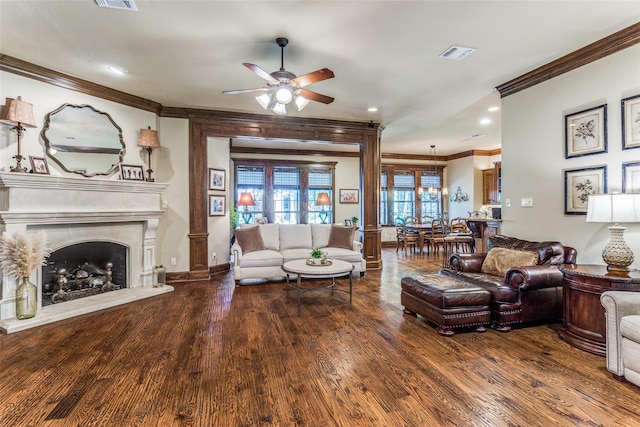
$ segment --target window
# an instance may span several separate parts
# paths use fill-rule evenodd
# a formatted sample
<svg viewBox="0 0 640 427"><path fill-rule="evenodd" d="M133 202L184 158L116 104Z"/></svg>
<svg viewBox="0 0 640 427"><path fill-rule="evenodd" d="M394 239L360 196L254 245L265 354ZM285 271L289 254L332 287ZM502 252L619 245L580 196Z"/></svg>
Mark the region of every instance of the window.
<svg viewBox="0 0 640 427"><path fill-rule="evenodd" d="M310 223L322 223L320 214L323 210L328 213L327 223L333 222L334 173L336 162L311 162L282 160L278 161L250 159L234 159L236 176L236 202L242 192L251 192L256 205L248 209L256 216L263 216L268 218L269 222L287 224ZM318 194L323 192L328 193L332 205L317 206L315 202ZM245 209L239 208L240 212Z"/></svg>
<svg viewBox="0 0 640 427"><path fill-rule="evenodd" d="M420 217L426 216L430 216L434 218L439 218L442 210L441 195L441 179L440 175L434 175L433 172L426 172L422 171L420 178L420 187L421 191L420 204ZM438 189L438 192L436 197L432 199L427 191L430 187L434 187Z"/></svg>
<svg viewBox="0 0 640 427"><path fill-rule="evenodd" d="M308 208L307 223L322 223L320 212L328 212L326 223L333 223L333 205L325 205L319 206L315 204L318 194L323 192L328 194L330 200L333 200L333 188L332 190L333 178L332 169L328 168L314 168L309 169L308 186Z"/></svg>
<svg viewBox="0 0 640 427"><path fill-rule="evenodd" d="M394 171L394 178L393 197L392 210L393 218L404 218L411 215L415 216L415 181L413 172L408 171Z"/></svg>
<svg viewBox="0 0 640 427"><path fill-rule="evenodd" d="M300 174L298 168L292 167L275 167L273 174L273 202L274 222L284 224L295 224L300 223Z"/></svg>
<svg viewBox="0 0 640 427"><path fill-rule="evenodd" d="M382 171L381 176L381 184L380 207L380 224L384 225L388 223L388 199L387 194L388 194L387 190L388 186L387 171Z"/></svg>
<svg viewBox="0 0 640 427"><path fill-rule="evenodd" d="M263 216L264 210L265 171L263 166L238 166L236 173L236 196L235 200L238 200L241 193L247 192L251 193L256 206L247 206L246 208L251 212L253 216ZM243 211L244 207L239 210Z"/></svg>
<svg viewBox="0 0 640 427"><path fill-rule="evenodd" d="M398 217L403 218L410 216L422 217L427 216L438 218L442 215L443 209L441 193L442 181L442 172L439 168L436 173L432 170L427 170L428 166L398 165L383 165L381 173L380 220L381 225L393 225ZM429 187L438 188L438 196L431 199L427 191Z"/></svg>

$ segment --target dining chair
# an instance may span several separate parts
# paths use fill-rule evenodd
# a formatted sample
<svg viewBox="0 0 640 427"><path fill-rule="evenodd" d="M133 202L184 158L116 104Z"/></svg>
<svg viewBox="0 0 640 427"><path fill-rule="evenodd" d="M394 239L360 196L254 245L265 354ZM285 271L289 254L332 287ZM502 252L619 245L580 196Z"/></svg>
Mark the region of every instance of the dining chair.
<svg viewBox="0 0 640 427"><path fill-rule="evenodd" d="M427 229L422 231L423 235L423 246L422 251L426 247L428 255L430 253L431 245L430 237L430 233ZM420 218L420 220L421 224L426 225L431 225L432 221L434 220L434 216L425 215Z"/></svg>
<svg viewBox="0 0 640 427"><path fill-rule="evenodd" d="M439 250L438 247L440 246L444 249L444 239L445 235L444 228L443 224L441 220L434 219L431 224L431 229L429 237L429 242L432 248L433 248L434 254L437 254Z"/></svg>
<svg viewBox="0 0 640 427"><path fill-rule="evenodd" d="M471 234L467 235L469 236L463 235L470 232L466 224L466 220L460 217L455 218L451 219L449 230L449 235L463 234L462 235L456 237L455 244L455 248L458 252L462 247L462 252L472 252L474 242L474 238Z"/></svg>
<svg viewBox="0 0 640 427"><path fill-rule="evenodd" d="M407 230L406 225L414 222L413 217L408 217L403 219L398 217L396 220L396 230L397 246L396 253L402 245L403 251L407 251L407 249L412 248L415 253L418 242L419 237L419 233L415 232L416 231Z"/></svg>

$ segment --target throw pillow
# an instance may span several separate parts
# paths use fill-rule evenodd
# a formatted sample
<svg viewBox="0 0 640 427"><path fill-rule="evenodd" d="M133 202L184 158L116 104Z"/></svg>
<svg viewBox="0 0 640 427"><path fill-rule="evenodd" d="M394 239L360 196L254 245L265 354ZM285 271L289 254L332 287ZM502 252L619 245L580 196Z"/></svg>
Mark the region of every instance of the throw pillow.
<svg viewBox="0 0 640 427"><path fill-rule="evenodd" d="M264 250L265 246L261 235L259 226L253 226L255 227L237 228L235 230L235 236L238 243L241 248L243 253L247 253L255 251Z"/></svg>
<svg viewBox="0 0 640 427"><path fill-rule="evenodd" d="M353 249L353 241L355 229L356 228L352 227L332 224L327 247L333 247L349 249Z"/></svg>
<svg viewBox="0 0 640 427"><path fill-rule="evenodd" d="M534 252L522 251L511 249L497 247L493 247L488 253L481 267L481 272L493 275L504 276L507 270L512 267L529 266L533 266L538 264L538 254Z"/></svg>

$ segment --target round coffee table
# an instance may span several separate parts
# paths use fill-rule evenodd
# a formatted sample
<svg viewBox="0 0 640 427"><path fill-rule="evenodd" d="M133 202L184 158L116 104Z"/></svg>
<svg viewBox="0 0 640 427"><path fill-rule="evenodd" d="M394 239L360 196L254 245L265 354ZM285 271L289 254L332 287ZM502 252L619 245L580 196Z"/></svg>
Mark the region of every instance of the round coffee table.
<svg viewBox="0 0 640 427"><path fill-rule="evenodd" d="M300 308L301 296L303 292L319 289L327 289L336 290L349 293L349 301L351 304L352 298L352 271L354 267L351 263L340 260L331 260L331 265L308 265L305 259L288 261L283 264L282 268L287 275L287 284L288 288L295 288L298 292L298 315ZM331 284L323 287L301 287L301 278L311 278L318 279L331 278ZM346 276L348 275L349 279L349 291L339 289L335 287L335 278ZM290 284L290 277L291 273L297 275L296 286Z"/></svg>

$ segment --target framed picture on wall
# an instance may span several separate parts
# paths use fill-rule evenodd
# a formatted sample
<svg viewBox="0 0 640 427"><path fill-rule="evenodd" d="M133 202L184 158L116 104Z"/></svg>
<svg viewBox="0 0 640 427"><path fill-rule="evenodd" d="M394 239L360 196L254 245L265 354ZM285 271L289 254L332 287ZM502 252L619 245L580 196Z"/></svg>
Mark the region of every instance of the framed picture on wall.
<svg viewBox="0 0 640 427"><path fill-rule="evenodd" d="M359 189L339 189L339 202L343 204L355 204L359 203Z"/></svg>
<svg viewBox="0 0 640 427"><path fill-rule="evenodd" d="M120 174L122 180L126 180L143 181L145 180L144 176L143 167L139 165L130 165L120 164Z"/></svg>
<svg viewBox="0 0 640 427"><path fill-rule="evenodd" d="M621 100L622 120L622 149L640 148L640 94L630 97Z"/></svg>
<svg viewBox="0 0 640 427"><path fill-rule="evenodd" d="M30 164L31 162L32 172L36 174L49 174L49 171L47 163L45 158L41 157L37 157L29 156Z"/></svg>
<svg viewBox="0 0 640 427"><path fill-rule="evenodd" d="M622 164L622 193L640 193L640 162L627 162Z"/></svg>
<svg viewBox="0 0 640 427"><path fill-rule="evenodd" d="M570 158L603 153L607 153L607 104L598 106L575 113L565 115L565 158Z"/></svg>
<svg viewBox="0 0 640 427"><path fill-rule="evenodd" d="M223 191L225 190L226 172L225 170L209 168L209 190L218 190Z"/></svg>
<svg viewBox="0 0 640 427"><path fill-rule="evenodd" d="M606 181L607 175L607 165L598 166L576 169L568 169L564 170L564 191L565 195L564 206L564 213L567 215L586 215L588 198L589 194L605 194L607 191L607 185Z"/></svg>
<svg viewBox="0 0 640 427"><path fill-rule="evenodd" d="M209 216L224 216L225 212L226 198L225 196L215 195L209 195Z"/></svg>

